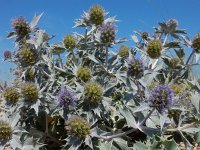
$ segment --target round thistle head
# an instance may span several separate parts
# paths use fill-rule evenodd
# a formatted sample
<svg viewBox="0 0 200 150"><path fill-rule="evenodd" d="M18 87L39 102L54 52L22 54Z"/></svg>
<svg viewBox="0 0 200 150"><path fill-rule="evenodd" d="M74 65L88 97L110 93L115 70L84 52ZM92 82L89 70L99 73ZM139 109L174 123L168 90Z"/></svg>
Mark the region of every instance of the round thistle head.
<svg viewBox="0 0 200 150"><path fill-rule="evenodd" d="M19 18L13 20L12 23L13 28L16 33L18 37L18 38L22 38L28 35L31 31L31 30L28 23L27 23L23 17L19 17Z"/></svg>
<svg viewBox="0 0 200 150"><path fill-rule="evenodd" d="M194 38L192 42L192 48L195 50L199 51L200 49L200 33L198 33Z"/></svg>
<svg viewBox="0 0 200 150"><path fill-rule="evenodd" d="M157 86L150 91L149 102L151 107L153 107L160 112L162 112L166 109L168 109L173 105L174 91L167 85L163 85L161 84Z"/></svg>
<svg viewBox="0 0 200 150"><path fill-rule="evenodd" d="M101 25L103 23L104 19L104 12L103 8L99 5L95 5L91 7L89 11L89 21L93 24L97 25Z"/></svg>
<svg viewBox="0 0 200 150"><path fill-rule="evenodd" d="M103 24L100 28L99 31L100 29L100 39L101 43L108 44L112 43L113 41L114 43L115 38L116 30L115 26L111 23L105 23L107 24Z"/></svg>
<svg viewBox="0 0 200 150"><path fill-rule="evenodd" d="M10 125L11 124L6 123L6 122L1 120L0 123L0 141L6 141L11 139L12 135L12 129Z"/></svg>
<svg viewBox="0 0 200 150"><path fill-rule="evenodd" d="M39 96L39 92L37 86L33 83L24 83L21 87L21 93L25 101L36 102Z"/></svg>
<svg viewBox="0 0 200 150"><path fill-rule="evenodd" d="M67 124L66 129L69 133L70 134L73 136L80 138L84 138L88 135L90 134L90 126L88 122L82 118L78 116L74 116L72 117L67 121L66 126Z"/></svg>
<svg viewBox="0 0 200 150"><path fill-rule="evenodd" d="M174 30L176 29L176 28L179 24L177 20L175 19L169 19L166 23L168 27Z"/></svg>
<svg viewBox="0 0 200 150"><path fill-rule="evenodd" d="M22 66L24 67L29 66L33 66L38 60L38 54L35 49L31 49L30 47L25 47L19 50L19 60Z"/></svg>
<svg viewBox="0 0 200 150"><path fill-rule="evenodd" d="M11 59L12 54L11 53L11 52L7 50L5 51L4 52L4 59Z"/></svg>
<svg viewBox="0 0 200 150"><path fill-rule="evenodd" d="M153 40L148 43L147 50L147 54L148 54L150 58L155 59L161 56L162 44L160 41L161 40L157 40L155 39Z"/></svg>
<svg viewBox="0 0 200 150"><path fill-rule="evenodd" d="M28 81L34 81L35 77L35 73L31 70L30 70L26 72L25 76L25 80Z"/></svg>
<svg viewBox="0 0 200 150"><path fill-rule="evenodd" d="M144 70L144 66L142 61L134 58L133 58L131 59L130 59L128 63L128 67L127 76L130 76L136 78L141 78L143 76Z"/></svg>
<svg viewBox="0 0 200 150"><path fill-rule="evenodd" d="M170 68L175 69L178 65L180 63L180 59L178 58L172 58L169 62L169 66Z"/></svg>
<svg viewBox="0 0 200 150"><path fill-rule="evenodd" d="M89 82L91 83L87 83L84 88L84 92L85 100L87 100L87 102L92 103L97 103L102 100L103 90L102 88L98 83L94 82Z"/></svg>
<svg viewBox="0 0 200 150"><path fill-rule="evenodd" d="M80 67L77 71L76 75L77 73L77 78L85 82L89 81L91 78L91 73L89 68L87 67Z"/></svg>
<svg viewBox="0 0 200 150"><path fill-rule="evenodd" d="M18 103L18 101L20 97L20 93L13 87L8 87L10 88L6 88L3 95L6 102L8 103L15 104L17 101Z"/></svg>
<svg viewBox="0 0 200 150"><path fill-rule="evenodd" d="M129 48L127 46L123 45L121 45L118 52L118 55L123 58L127 58L129 55Z"/></svg>
<svg viewBox="0 0 200 150"><path fill-rule="evenodd" d="M59 106L62 107L66 108L67 107L70 105L73 105L75 103L76 99L76 94L71 90L63 86L57 96L57 99L59 103Z"/></svg>
<svg viewBox="0 0 200 150"><path fill-rule="evenodd" d="M143 32L142 35L142 39L143 39L147 40L148 36L148 32Z"/></svg>
<svg viewBox="0 0 200 150"><path fill-rule="evenodd" d="M64 42L63 40L65 48L69 50L73 50L76 46L76 42L75 38L71 35L68 35L64 37Z"/></svg>

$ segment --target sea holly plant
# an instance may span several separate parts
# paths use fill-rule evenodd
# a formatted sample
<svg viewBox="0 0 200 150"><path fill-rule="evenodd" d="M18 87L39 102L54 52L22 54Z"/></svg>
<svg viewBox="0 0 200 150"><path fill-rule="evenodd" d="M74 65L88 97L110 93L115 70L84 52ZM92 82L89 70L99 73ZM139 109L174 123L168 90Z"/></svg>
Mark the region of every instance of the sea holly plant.
<svg viewBox="0 0 200 150"><path fill-rule="evenodd" d="M12 69L15 78L8 84L0 86L1 101L0 108L3 115L0 119L0 139L1 149L10 147L15 150L44 150L77 149L96 150L153 149L198 149L200 142L200 81L193 73L193 66L199 66L200 35L196 35L190 41L185 30L179 29L179 22L175 19L171 19L165 22L159 22L152 35L145 31L141 32L136 31L131 37L136 44L132 47L127 47L124 38L117 39L117 20L113 17L107 17L108 14L101 5L94 5L82 15L80 19L75 20L75 29L80 28L79 32L67 33L60 42L54 43L50 40L55 36L47 33L37 25L42 15L35 16L30 23L23 17L16 18L12 22L12 29L7 38L15 38L14 51L5 51L3 60L14 63L16 67Z"/></svg>

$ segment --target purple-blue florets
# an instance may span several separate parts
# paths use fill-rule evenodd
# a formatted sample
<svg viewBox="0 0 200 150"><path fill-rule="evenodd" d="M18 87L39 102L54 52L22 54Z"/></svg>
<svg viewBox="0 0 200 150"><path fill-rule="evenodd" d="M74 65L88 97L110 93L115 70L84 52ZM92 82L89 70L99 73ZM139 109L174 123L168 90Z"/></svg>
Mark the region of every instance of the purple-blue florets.
<svg viewBox="0 0 200 150"><path fill-rule="evenodd" d="M174 92L168 85L164 84L165 85L161 84L157 86L150 91L149 102L151 107L153 107L160 112L162 112L166 109L168 109L173 105L174 93Z"/></svg>
<svg viewBox="0 0 200 150"><path fill-rule="evenodd" d="M76 96L75 92L74 92L68 88L64 87L62 87L57 97L59 104L60 107L69 107L67 106L72 105L74 104L76 100Z"/></svg>
<svg viewBox="0 0 200 150"><path fill-rule="evenodd" d="M100 29L100 41L103 43L109 44L113 42L114 42L115 38L116 31L116 27L111 23L105 23L107 24L103 24L100 28L99 31Z"/></svg>

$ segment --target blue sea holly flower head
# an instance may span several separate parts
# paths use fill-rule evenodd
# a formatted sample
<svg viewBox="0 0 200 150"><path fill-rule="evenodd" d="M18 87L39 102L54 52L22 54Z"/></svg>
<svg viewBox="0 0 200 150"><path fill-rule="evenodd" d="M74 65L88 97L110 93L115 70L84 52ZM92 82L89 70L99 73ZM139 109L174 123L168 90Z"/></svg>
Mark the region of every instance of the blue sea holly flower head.
<svg viewBox="0 0 200 150"><path fill-rule="evenodd" d="M69 106L69 105L73 105L74 104L76 100L76 96L75 92L74 92L70 89L66 87L62 86L60 91L57 96L57 99L60 107L64 107L65 108Z"/></svg>
<svg viewBox="0 0 200 150"><path fill-rule="evenodd" d="M99 28L100 34L100 42L105 44L109 44L114 42L115 38L116 31L116 27L112 24L114 23L108 22L104 24Z"/></svg>
<svg viewBox="0 0 200 150"><path fill-rule="evenodd" d="M164 110L168 109L173 105L174 93L174 92L168 85L164 84L159 84L150 91L150 95L148 101L149 99L150 107L151 107L155 108L158 112L162 113Z"/></svg>

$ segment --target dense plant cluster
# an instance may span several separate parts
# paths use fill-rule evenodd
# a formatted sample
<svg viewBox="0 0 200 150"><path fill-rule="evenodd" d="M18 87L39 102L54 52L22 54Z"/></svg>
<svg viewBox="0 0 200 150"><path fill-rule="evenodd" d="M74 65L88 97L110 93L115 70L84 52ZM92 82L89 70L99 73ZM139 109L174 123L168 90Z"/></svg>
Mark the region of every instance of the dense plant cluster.
<svg viewBox="0 0 200 150"><path fill-rule="evenodd" d="M15 49L11 51L5 50L3 60L15 63L17 67L12 70L15 77L11 85L0 86L1 101L0 108L2 115L0 119L0 138L1 150L9 146L16 150L62 150L66 149L89 150L150 150L161 149L159 150L197 149L200 142L200 79L193 74L192 67L199 65L200 37L198 33L191 41L187 36L186 32L178 28L179 22L174 19L159 23L152 34L145 32L135 32L132 38L135 43L132 47L127 47L125 38L117 39L117 29L115 17L107 17L107 12L99 5L94 5L79 18L75 22L75 28L81 28L80 33L67 33L61 42L51 43L52 37L36 25L43 15L35 16L30 24L22 16L12 21L13 31L9 33L8 38L15 38ZM119 45L119 50L114 49Z"/></svg>

